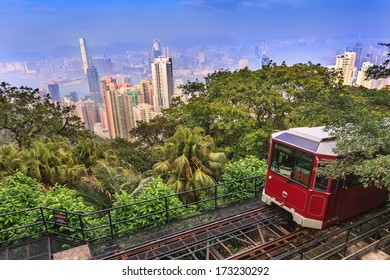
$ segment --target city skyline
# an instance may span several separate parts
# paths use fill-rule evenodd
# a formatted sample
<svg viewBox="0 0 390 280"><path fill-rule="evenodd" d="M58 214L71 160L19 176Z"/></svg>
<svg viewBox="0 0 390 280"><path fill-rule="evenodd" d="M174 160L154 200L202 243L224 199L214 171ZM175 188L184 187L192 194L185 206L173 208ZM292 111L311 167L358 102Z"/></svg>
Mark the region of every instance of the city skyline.
<svg viewBox="0 0 390 280"><path fill-rule="evenodd" d="M322 62L320 55L327 56L329 52L355 43L361 36L363 43L372 45L390 38L387 16L390 6L390 2L383 0L372 2L363 1L281 0L234 1L230 0L192 1L179 0L173 1L134 1L114 0L109 2L88 0L84 1L6 0L1 3L4 14L0 19L0 23L3 27L0 48L0 60L23 58L66 46L77 46L79 37L87 38L89 46L100 48L123 44L126 48L149 48L155 38L164 43L161 45L176 48L203 47L214 45L237 45L269 43L271 50L278 54L279 61L285 60L289 64L311 60L315 62Z"/></svg>

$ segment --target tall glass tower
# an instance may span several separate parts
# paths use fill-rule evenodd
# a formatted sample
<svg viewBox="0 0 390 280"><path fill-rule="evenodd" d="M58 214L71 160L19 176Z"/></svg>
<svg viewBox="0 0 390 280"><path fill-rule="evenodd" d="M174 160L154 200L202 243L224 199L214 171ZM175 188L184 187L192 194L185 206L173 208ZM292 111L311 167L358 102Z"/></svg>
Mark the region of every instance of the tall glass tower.
<svg viewBox="0 0 390 280"><path fill-rule="evenodd" d="M153 41L153 58L155 59L162 55L161 52L161 46L159 40L155 39Z"/></svg>
<svg viewBox="0 0 390 280"><path fill-rule="evenodd" d="M86 73L87 75L87 71L89 64L89 58L87 50L86 42L84 38L79 38L80 49L81 53L82 62L85 75Z"/></svg>
<svg viewBox="0 0 390 280"><path fill-rule="evenodd" d="M94 103L97 105L103 103L103 99L101 89L98 72L97 71L96 67L92 65L89 65L87 69L87 76L90 93L91 99L96 102Z"/></svg>
<svg viewBox="0 0 390 280"><path fill-rule="evenodd" d="M61 102L61 97L58 83L53 80L49 82L48 83L48 90L51 97L54 102Z"/></svg>

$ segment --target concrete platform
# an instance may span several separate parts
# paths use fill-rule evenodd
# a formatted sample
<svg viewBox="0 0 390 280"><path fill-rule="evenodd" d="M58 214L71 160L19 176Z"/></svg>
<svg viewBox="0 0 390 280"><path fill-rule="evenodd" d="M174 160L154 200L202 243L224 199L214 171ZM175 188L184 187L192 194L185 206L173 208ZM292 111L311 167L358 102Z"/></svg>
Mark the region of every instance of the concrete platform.
<svg viewBox="0 0 390 280"><path fill-rule="evenodd" d="M53 254L53 259L56 260L85 260L90 259L91 255L88 245L83 245L77 247L60 252Z"/></svg>
<svg viewBox="0 0 390 280"><path fill-rule="evenodd" d="M390 256L382 251L375 251L377 252L372 252L365 255L360 259L364 260L390 260Z"/></svg>

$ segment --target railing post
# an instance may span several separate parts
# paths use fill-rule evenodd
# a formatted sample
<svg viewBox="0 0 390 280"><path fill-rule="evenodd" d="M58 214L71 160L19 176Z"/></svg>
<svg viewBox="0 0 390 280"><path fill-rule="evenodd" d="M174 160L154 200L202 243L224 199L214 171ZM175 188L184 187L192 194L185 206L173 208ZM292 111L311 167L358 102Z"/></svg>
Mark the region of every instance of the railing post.
<svg viewBox="0 0 390 280"><path fill-rule="evenodd" d="M111 210L109 208L108 213L110 226L111 238L114 239L113 229L112 220L111 214Z"/></svg>
<svg viewBox="0 0 390 280"><path fill-rule="evenodd" d="M216 184L214 187L214 205L215 211L218 207L218 202L216 201L218 201L217 186Z"/></svg>
<svg viewBox="0 0 390 280"><path fill-rule="evenodd" d="M166 196L164 197L165 205L166 220L166 223L169 223L169 216L168 205L168 201Z"/></svg>
<svg viewBox="0 0 390 280"><path fill-rule="evenodd" d="M46 222L43 211L43 209L44 208L40 207L41 217L44 224L46 235L48 235L48 230Z"/></svg>
<svg viewBox="0 0 390 280"><path fill-rule="evenodd" d="M344 257L346 257L347 248L347 244L349 239L350 229L347 231L347 233L344 249Z"/></svg>
<svg viewBox="0 0 390 280"><path fill-rule="evenodd" d="M85 234L82 220L82 215L78 214L80 223L80 228L82 232L82 237L84 242L86 242Z"/></svg>
<svg viewBox="0 0 390 280"><path fill-rule="evenodd" d="M254 180L255 181L254 184L254 198L258 197L257 196L257 181L258 177L255 177Z"/></svg>

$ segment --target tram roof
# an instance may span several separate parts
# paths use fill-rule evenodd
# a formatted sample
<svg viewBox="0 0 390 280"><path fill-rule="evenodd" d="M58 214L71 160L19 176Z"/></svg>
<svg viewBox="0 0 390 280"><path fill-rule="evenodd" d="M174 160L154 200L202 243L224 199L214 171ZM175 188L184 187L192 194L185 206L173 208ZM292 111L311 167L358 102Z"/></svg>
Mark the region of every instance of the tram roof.
<svg viewBox="0 0 390 280"><path fill-rule="evenodd" d="M309 151L318 154L336 156L338 155L332 150L336 147L336 142L335 137L330 135L329 132L325 131L325 126L319 127L306 127L292 128L288 130L277 132L272 134L272 138L286 143Z"/></svg>

